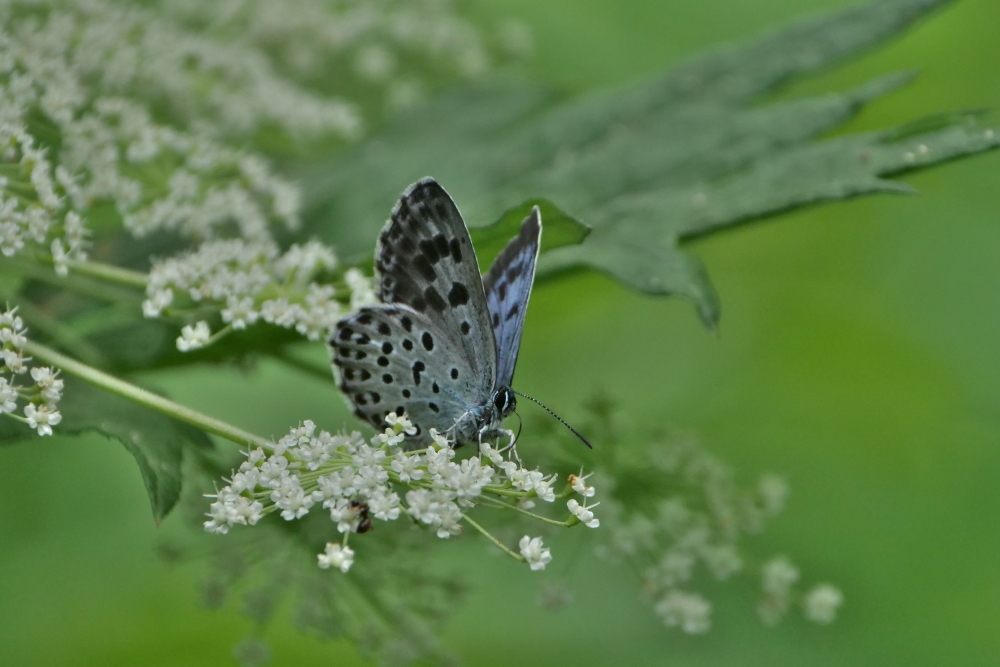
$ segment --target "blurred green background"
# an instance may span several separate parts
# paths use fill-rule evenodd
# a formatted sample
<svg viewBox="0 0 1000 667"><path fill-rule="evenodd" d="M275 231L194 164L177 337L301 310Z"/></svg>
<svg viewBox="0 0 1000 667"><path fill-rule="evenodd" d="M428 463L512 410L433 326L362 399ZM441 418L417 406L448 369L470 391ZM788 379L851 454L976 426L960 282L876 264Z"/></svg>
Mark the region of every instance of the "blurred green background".
<svg viewBox="0 0 1000 667"><path fill-rule="evenodd" d="M789 511L749 547L760 554L789 553L809 581L829 580L841 587L848 599L836 624L818 628L793 615L777 628L764 628L755 615L757 578L708 591L716 604L712 633L694 638L663 629L628 574L591 557L578 531L554 544L554 573L572 583L576 601L557 615L537 606L537 575L493 555L472 535L441 551L476 584L447 629L446 642L474 665L543 664L604 665L1000 665L1000 298L1000 154L993 153L906 178L923 193L909 198L884 196L800 212L707 239L691 248L707 265L724 305L721 333L715 338L700 325L689 304L638 296L597 275L546 285L534 294L518 369L518 388L579 419L583 400L602 388L620 401L631 421L692 431L750 481L763 469L786 474L794 489ZM196 586L204 571L200 565L167 566L153 551L157 537L185 531L178 515L155 527L137 468L122 447L98 439L53 439L27 446L0 448L0 665L232 665L231 647L253 627L235 609L209 612L198 607ZM825 0L703 0L697 3L594 0L478 0L470 9L486 22L514 16L532 27L538 51L528 70L533 77L576 94L642 78L715 44L747 37L808 12L850 4ZM918 82L874 104L842 131L884 127L927 113L961 107L1000 107L1000 2L963 0L889 46L790 92L839 89L898 68L921 67ZM144 377L181 401L262 434L279 434L303 418L337 429L347 418L334 386L270 364L249 375L215 369ZM277 665L352 664L360 661L351 646L302 637L284 617L267 631Z"/></svg>

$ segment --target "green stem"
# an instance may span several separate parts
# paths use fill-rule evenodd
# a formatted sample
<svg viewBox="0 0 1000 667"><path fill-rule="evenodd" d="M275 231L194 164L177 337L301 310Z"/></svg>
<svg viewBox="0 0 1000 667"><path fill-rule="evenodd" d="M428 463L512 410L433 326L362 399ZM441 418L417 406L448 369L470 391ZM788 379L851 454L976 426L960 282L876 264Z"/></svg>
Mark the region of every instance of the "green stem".
<svg viewBox="0 0 1000 667"><path fill-rule="evenodd" d="M64 355L48 347L29 340L25 346L25 351L35 359L55 366L72 375L103 389L168 416L239 444L254 447L265 446L265 439L176 403L158 395L138 387Z"/></svg>
<svg viewBox="0 0 1000 667"><path fill-rule="evenodd" d="M88 260L82 261L68 261L67 266L74 271L86 275L138 288L145 289L148 283L148 275L116 266Z"/></svg>
<svg viewBox="0 0 1000 667"><path fill-rule="evenodd" d="M108 302L133 304L137 305L142 302L142 295L128 289L98 281L85 276L71 276L63 277L56 274L52 268L35 261L28 261L16 257L14 258L0 258L0 271L11 272L32 279L47 283L80 294Z"/></svg>
<svg viewBox="0 0 1000 667"><path fill-rule="evenodd" d="M533 491L521 491L496 485L487 485L482 487L484 492L491 493L496 495L521 498L524 497L535 497L538 495Z"/></svg>
<svg viewBox="0 0 1000 667"><path fill-rule="evenodd" d="M495 499L484 497L482 500L494 507L502 507L513 510L537 520L559 527L569 527L580 522L575 516L562 522L558 521L539 515L502 501Z"/></svg>
<svg viewBox="0 0 1000 667"><path fill-rule="evenodd" d="M519 554L512 551L486 530L466 514L462 514L462 519L483 535L496 546L519 562L527 562L525 558Z"/></svg>

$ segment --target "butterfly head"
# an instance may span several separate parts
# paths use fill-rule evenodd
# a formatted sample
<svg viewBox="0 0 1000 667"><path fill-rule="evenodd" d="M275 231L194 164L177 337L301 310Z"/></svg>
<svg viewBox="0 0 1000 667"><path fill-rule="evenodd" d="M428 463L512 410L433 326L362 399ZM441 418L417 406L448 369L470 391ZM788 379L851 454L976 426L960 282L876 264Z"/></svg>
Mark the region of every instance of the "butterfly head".
<svg viewBox="0 0 1000 667"><path fill-rule="evenodd" d="M508 387L502 387L495 392L492 400L495 413L494 421L501 421L514 412L516 408L516 397L512 389Z"/></svg>

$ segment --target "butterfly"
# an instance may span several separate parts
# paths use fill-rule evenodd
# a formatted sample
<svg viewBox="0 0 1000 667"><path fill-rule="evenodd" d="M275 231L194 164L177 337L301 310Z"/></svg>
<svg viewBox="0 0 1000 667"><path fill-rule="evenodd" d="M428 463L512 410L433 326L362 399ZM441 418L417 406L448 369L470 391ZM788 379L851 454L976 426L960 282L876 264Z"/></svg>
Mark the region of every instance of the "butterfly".
<svg viewBox="0 0 1000 667"><path fill-rule="evenodd" d="M498 255L487 273L482 276L467 226L452 198L433 178L425 178L411 185L402 195L378 237L375 254L376 294L380 304L362 308L338 322L329 340L337 383L358 417L381 429L389 412L407 416L417 433L407 436L407 446L420 447L431 442L431 427L459 445L506 433L500 425L516 408L516 394L511 388L527 306L533 283L542 230L541 213L536 205L523 221L519 232Z"/></svg>

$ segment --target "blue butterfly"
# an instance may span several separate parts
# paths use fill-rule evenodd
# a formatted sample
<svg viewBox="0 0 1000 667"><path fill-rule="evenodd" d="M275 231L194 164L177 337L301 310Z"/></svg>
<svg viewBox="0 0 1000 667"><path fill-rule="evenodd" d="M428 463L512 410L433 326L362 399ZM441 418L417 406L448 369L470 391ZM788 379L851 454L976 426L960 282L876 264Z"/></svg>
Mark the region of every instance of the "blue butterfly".
<svg viewBox="0 0 1000 667"><path fill-rule="evenodd" d="M508 243L485 275L481 276L468 229L453 200L435 180L426 177L410 186L401 197L380 234L375 253L377 295L382 304L363 308L339 322L329 342L340 389L350 402L356 416L381 429L387 414L406 415L418 431L407 439L409 447L429 444L431 427L460 444L477 441L503 433L501 424L516 408L516 398L511 386L540 245L542 222L537 205L521 224L520 233Z"/></svg>

